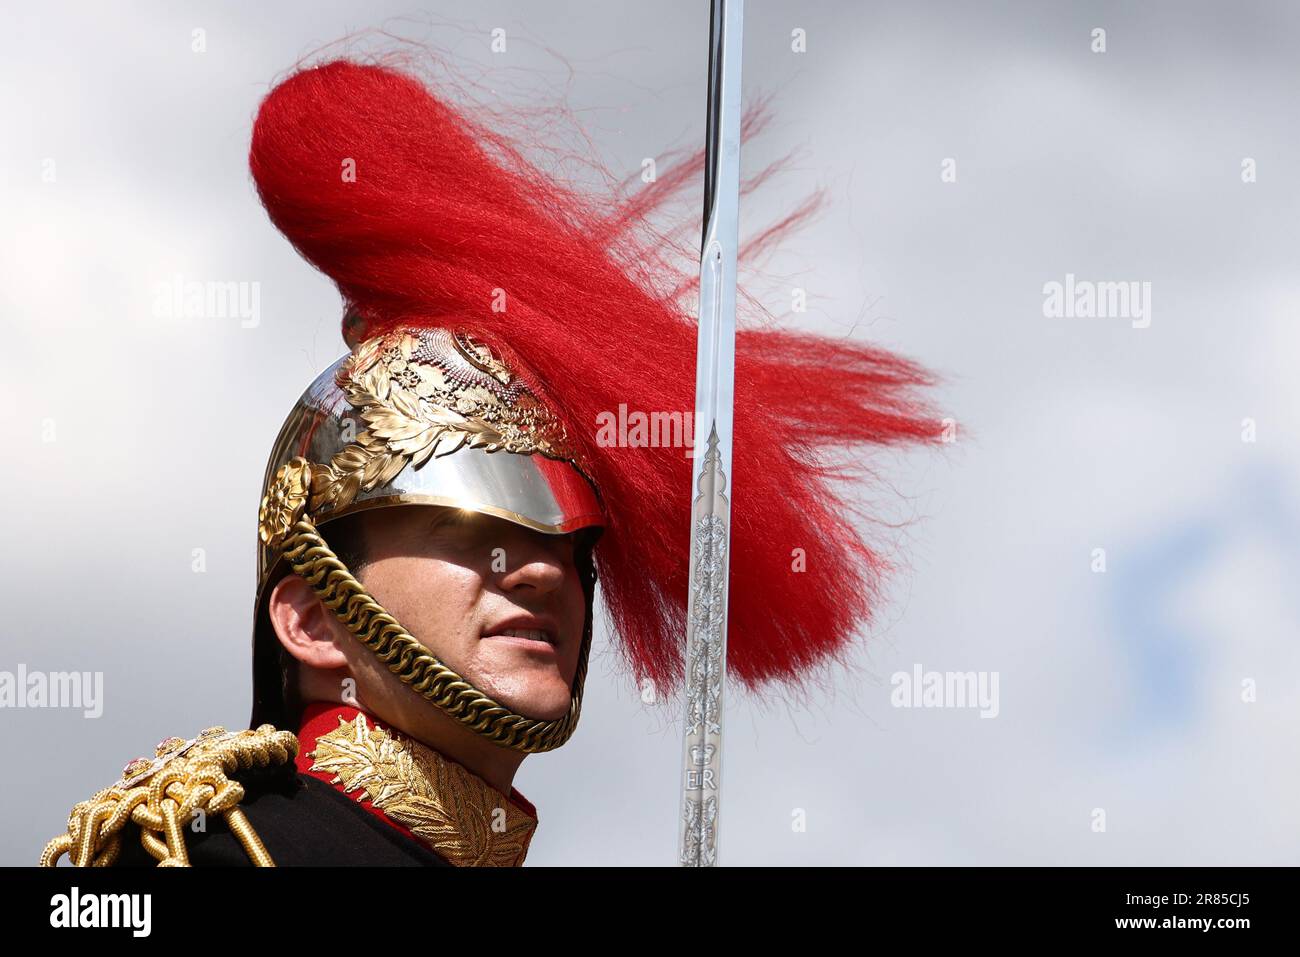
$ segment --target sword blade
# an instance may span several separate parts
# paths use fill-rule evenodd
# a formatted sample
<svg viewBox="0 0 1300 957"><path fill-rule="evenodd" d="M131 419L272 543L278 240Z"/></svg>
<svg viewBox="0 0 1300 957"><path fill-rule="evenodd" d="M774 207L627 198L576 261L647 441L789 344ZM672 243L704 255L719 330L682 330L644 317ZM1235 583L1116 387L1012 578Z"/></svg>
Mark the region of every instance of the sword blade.
<svg viewBox="0 0 1300 957"><path fill-rule="evenodd" d="M685 866L713 866L717 861L721 774L723 697L725 688L733 411L737 248L738 242L741 69L743 0L713 0L711 12L703 242L702 246L694 435L693 496L689 576L686 675L686 711L683 741L679 863Z"/></svg>

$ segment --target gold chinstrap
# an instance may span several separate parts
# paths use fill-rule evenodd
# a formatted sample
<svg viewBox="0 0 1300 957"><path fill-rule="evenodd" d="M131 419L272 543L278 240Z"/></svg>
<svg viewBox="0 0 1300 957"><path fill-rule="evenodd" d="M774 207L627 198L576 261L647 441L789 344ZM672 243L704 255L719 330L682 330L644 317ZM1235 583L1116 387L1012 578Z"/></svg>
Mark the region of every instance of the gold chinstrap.
<svg viewBox="0 0 1300 957"><path fill-rule="evenodd" d="M190 866L183 833L196 811L222 818L256 866L275 866L271 856L238 805L245 793L242 785L229 777L241 770L286 764L296 757L300 745L293 734L265 724L254 731L228 733L218 728L210 729L152 771L97 792L90 800L77 804L70 813L67 832L47 843L38 862L43 867L54 867L66 852L74 866L111 866L121 854L123 830L129 820L139 827L142 846L163 866Z"/></svg>
<svg viewBox="0 0 1300 957"><path fill-rule="evenodd" d="M282 555L294 571L312 587L322 601L363 645L372 651L402 681L468 729L504 747L525 753L540 753L558 748L572 736L580 714L592 629L586 628L571 694L571 706L565 717L554 720L532 719L516 713L474 687L412 636L374 599L331 550L310 518L300 517L284 539Z"/></svg>

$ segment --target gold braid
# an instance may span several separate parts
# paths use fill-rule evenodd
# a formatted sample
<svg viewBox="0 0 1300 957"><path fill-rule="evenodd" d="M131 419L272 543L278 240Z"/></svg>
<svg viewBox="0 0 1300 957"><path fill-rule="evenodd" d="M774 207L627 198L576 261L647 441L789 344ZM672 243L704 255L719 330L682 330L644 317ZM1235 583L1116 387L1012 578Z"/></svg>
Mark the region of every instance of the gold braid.
<svg viewBox="0 0 1300 957"><path fill-rule="evenodd" d="M129 765L123 779L73 807L65 834L50 841L41 853L40 866L53 867L66 852L75 866L107 866L114 863L122 850L122 830L129 820L139 826L142 846L163 866L190 866L182 833L196 811L221 816L256 866L275 866L271 856L238 805L245 793L243 786L228 776L239 771L288 763L296 757L300 746L295 735L267 724L255 730L232 732L212 727L190 742L170 738L159 747L161 754L152 764L141 758Z"/></svg>
<svg viewBox="0 0 1300 957"><path fill-rule="evenodd" d="M525 753L538 753L561 747L571 736L579 718L591 638L591 621L587 622L572 690L570 710L563 718L552 720L532 719L516 713L474 687L407 632L366 590L326 543L310 518L302 517L293 525L283 543L283 555L296 573L307 581L324 603L363 645L371 650L398 678L466 727L500 745Z"/></svg>

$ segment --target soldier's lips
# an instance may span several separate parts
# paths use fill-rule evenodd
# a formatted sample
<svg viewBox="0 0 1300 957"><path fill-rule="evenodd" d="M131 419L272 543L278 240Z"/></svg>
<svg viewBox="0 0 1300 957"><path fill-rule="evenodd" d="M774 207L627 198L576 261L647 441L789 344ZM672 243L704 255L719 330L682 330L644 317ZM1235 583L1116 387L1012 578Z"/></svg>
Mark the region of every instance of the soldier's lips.
<svg viewBox="0 0 1300 957"><path fill-rule="evenodd" d="M530 616L521 616L493 626L484 633L483 638L512 644L526 650L554 654L556 650L558 632L554 625L548 620Z"/></svg>
<svg viewBox="0 0 1300 957"><path fill-rule="evenodd" d="M555 657L558 653L553 643L544 639L524 637L513 635L484 635L482 639L491 640L496 643L502 643L512 645L528 652Z"/></svg>

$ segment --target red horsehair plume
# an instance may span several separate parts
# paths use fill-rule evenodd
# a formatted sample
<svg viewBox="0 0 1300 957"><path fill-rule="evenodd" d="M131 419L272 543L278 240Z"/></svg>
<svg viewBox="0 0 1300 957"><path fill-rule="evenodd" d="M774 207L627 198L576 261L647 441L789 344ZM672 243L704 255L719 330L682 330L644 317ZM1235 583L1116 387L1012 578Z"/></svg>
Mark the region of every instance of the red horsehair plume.
<svg viewBox="0 0 1300 957"><path fill-rule="evenodd" d="M690 413L694 406L697 319L656 285L644 266L662 257L636 229L685 176L605 207L544 175L501 135L481 126L405 71L337 59L293 74L268 93L255 122L250 157L251 172L271 219L307 260L335 281L362 329L349 331L350 341L404 326L453 325L517 352L586 453L610 515L596 558L606 606L635 676L671 692L684 674L692 463L680 447L601 448L597 440L599 416L619 409ZM830 458L867 447L937 439L941 426L916 394L932 378L910 361L868 346L775 328L740 329L737 336L728 661L730 672L753 691L772 681L799 683L815 666L840 657L872 612L884 563L854 528ZM355 178L341 175L346 159L354 162ZM804 570L791 559L802 548Z"/></svg>

